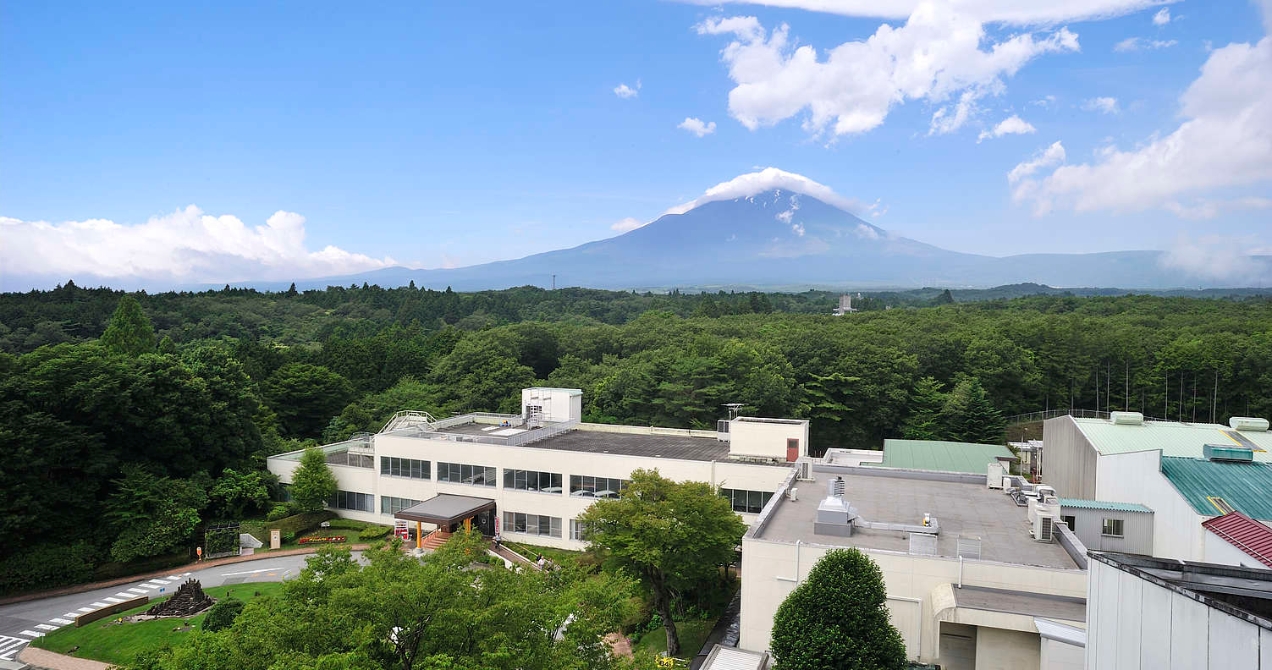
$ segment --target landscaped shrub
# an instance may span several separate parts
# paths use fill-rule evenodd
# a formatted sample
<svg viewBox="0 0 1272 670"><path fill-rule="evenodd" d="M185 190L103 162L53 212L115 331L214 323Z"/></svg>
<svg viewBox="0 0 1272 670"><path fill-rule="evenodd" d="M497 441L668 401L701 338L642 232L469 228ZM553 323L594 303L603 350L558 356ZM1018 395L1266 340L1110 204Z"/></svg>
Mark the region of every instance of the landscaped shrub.
<svg viewBox="0 0 1272 670"><path fill-rule="evenodd" d="M278 521L292 515L293 511L290 505L283 503L277 503L268 513L266 517L266 521Z"/></svg>
<svg viewBox="0 0 1272 670"><path fill-rule="evenodd" d="M285 539L290 533L293 537L316 528L323 522L335 518L335 513L330 511L325 511L303 513L284 518L267 524L267 529L279 529Z"/></svg>
<svg viewBox="0 0 1272 670"><path fill-rule="evenodd" d="M245 521L240 523L240 532L249 534L266 545L269 543L269 533L266 527L266 523L259 521Z"/></svg>
<svg viewBox="0 0 1272 670"><path fill-rule="evenodd" d="M393 531L393 527L374 525L365 528L359 533L358 538L365 541L370 540L375 540L383 538L387 536Z"/></svg>
<svg viewBox="0 0 1272 670"><path fill-rule="evenodd" d="M341 529L360 530L367 527L368 523L350 519L336 518L329 521L327 527L334 529Z"/></svg>
<svg viewBox="0 0 1272 670"><path fill-rule="evenodd" d="M244 607L243 601L231 598L225 598L213 605L202 622L202 630L209 632L213 632L229 628L233 623L236 617L240 614Z"/></svg>

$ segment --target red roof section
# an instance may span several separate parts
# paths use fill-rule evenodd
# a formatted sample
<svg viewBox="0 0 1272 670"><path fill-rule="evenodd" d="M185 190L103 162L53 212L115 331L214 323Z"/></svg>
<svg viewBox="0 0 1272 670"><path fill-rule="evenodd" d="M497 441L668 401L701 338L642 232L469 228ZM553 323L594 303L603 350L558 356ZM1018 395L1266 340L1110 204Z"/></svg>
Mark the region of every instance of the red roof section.
<svg viewBox="0 0 1272 670"><path fill-rule="evenodd" d="M1272 529L1239 512L1234 512L1207 520L1201 525L1272 569Z"/></svg>

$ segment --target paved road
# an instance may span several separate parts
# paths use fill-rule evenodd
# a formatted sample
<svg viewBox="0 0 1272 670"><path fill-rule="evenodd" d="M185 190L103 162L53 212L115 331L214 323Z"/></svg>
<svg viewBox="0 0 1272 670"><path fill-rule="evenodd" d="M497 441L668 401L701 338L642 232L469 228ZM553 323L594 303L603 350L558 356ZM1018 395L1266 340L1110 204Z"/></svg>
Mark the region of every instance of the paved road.
<svg viewBox="0 0 1272 670"><path fill-rule="evenodd" d="M98 590L0 606L0 660L12 660L33 639L66 625L73 625L74 616L143 595L153 599L170 595L185 579L197 578L204 588L245 583L282 581L296 575L304 566L307 555L293 555L225 565L189 572L172 572L166 576Z"/></svg>

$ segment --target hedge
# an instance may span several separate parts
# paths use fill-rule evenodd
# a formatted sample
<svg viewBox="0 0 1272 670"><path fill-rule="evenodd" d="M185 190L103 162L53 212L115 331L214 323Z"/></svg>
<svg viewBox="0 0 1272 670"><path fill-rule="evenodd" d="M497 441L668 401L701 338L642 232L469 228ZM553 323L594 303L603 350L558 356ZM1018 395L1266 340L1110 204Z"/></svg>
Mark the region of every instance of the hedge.
<svg viewBox="0 0 1272 670"><path fill-rule="evenodd" d="M68 545L58 545L48 544L25 548L15 555L0 561L0 594L6 594L47 589L92 580L96 552L89 542L81 541Z"/></svg>
<svg viewBox="0 0 1272 670"><path fill-rule="evenodd" d="M336 517L334 512L327 510L297 514L274 522L270 522L266 524L267 531L277 529L281 531L281 535L286 536L290 534L295 536L318 527L323 521L327 521ZM268 536L264 541L268 543Z"/></svg>

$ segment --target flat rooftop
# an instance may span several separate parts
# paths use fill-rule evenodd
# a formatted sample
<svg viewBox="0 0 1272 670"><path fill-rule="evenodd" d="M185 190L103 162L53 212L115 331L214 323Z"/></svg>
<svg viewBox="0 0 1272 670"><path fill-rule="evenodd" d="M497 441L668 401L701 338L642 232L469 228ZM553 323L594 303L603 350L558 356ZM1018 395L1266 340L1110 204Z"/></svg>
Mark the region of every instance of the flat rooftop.
<svg viewBox="0 0 1272 670"><path fill-rule="evenodd" d="M838 474L844 478L846 487L844 498L853 505L865 521L919 524L927 512L937 519L940 527L936 555L951 557L957 555L956 544L958 535L980 537L982 560L1076 570L1076 565L1058 543L1035 542L1031 537L1026 508L1018 506L1001 491L987 489L985 485L873 475ZM798 540L806 543L905 552L909 550L909 534L901 531L883 531L858 528L850 538L815 534L813 528L817 508L827 491L827 484L836 474L815 472L816 481L797 481L798 499L778 498L767 524L753 538L794 544Z"/></svg>
<svg viewBox="0 0 1272 670"><path fill-rule="evenodd" d="M1106 419L1088 418L1071 418L1094 448L1102 454L1117 454L1161 449L1163 456L1204 458L1203 449L1206 444L1212 444L1250 447L1253 451L1254 460L1260 462L1272 462L1272 431L1237 431L1226 425L1161 421L1144 421L1142 425L1117 425Z"/></svg>
<svg viewBox="0 0 1272 670"><path fill-rule="evenodd" d="M712 430L710 436L692 435L689 430L624 426L597 426L593 428L591 424L582 424L574 429L523 445L518 448L533 449L547 449L591 453L615 454L651 458L661 458L703 461L721 461L729 459L729 443L719 441ZM511 437L527 432L524 428L510 428L480 423L468 423L437 430L442 433L475 437ZM422 433L420 437L427 438L428 433Z"/></svg>

